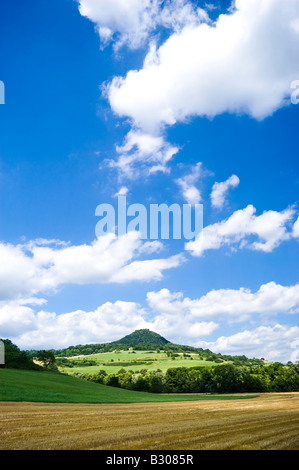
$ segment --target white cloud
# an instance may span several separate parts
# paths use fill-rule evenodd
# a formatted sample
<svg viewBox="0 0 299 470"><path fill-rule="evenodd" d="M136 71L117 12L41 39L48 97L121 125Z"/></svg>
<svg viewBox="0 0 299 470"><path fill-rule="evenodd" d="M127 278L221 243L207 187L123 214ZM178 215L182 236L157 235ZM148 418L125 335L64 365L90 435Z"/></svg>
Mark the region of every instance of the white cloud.
<svg viewBox="0 0 299 470"><path fill-rule="evenodd" d="M299 313L299 284L292 286L282 286L273 282L261 286L257 292L252 292L248 289L242 288L238 290L228 289L212 290L198 299L192 299L184 297L182 293L172 293L167 289L163 289L157 292L149 292L147 295L148 302L153 311L159 312L163 315L185 315L194 321L211 319L224 320L231 322L242 322L250 319L252 315L263 315L272 316L280 313L291 314Z"/></svg>
<svg viewBox="0 0 299 470"><path fill-rule="evenodd" d="M35 315L34 310L26 305L26 299L23 305L16 302L0 303L0 334L2 338L10 338L21 335L25 332L29 333L35 326Z"/></svg>
<svg viewBox="0 0 299 470"><path fill-rule="evenodd" d="M148 319L148 312L135 302L116 301L115 303L107 302L91 312L79 310L58 315L52 312L43 311L35 312L31 309L20 306L13 308L8 312L6 308L0 310L0 317L1 337L8 337L16 344L23 349L56 348L68 347L72 344L83 344L107 342L119 339L123 336L130 333L136 329L148 328L174 340L181 337L198 339L207 336L217 329L218 325L213 322L194 322L192 318L180 313L173 315L162 314L153 319Z"/></svg>
<svg viewBox="0 0 299 470"><path fill-rule="evenodd" d="M202 21L208 21L208 17L204 10L197 7L191 2L187 0L167 0L164 2L161 0L77 0L79 3L79 10L82 16L85 16L95 23L99 35L104 46L115 40L115 49L119 49L122 45L128 45L131 49L135 49L143 45L159 25L172 30L179 31L187 24L197 24Z"/></svg>
<svg viewBox="0 0 299 470"><path fill-rule="evenodd" d="M152 329L169 338L174 342L181 344L185 341L190 344L189 340L193 341L203 337L208 336L218 329L219 325L213 321L205 321L209 318L206 316L199 317L194 316L192 310L188 304L188 299L183 299L182 293L172 293L167 289L162 289L158 292L148 292L147 297L147 301L152 311L156 314L152 323Z"/></svg>
<svg viewBox="0 0 299 470"><path fill-rule="evenodd" d="M279 0L236 0L234 12L220 16L215 24L202 23L198 24L189 24L179 32L173 34L156 50L152 48L146 58L142 69L129 71L125 78L115 77L108 88L108 95L111 107L119 116L130 117L137 127L150 134L165 125L172 125L177 122L183 122L188 118L194 116L205 116L212 117L226 112L247 114L257 119L262 119L270 115L279 108L290 102L290 84L299 74L298 54L299 50L298 30L293 26L299 18L299 4L297 0L290 0L286 3Z"/></svg>
<svg viewBox="0 0 299 470"><path fill-rule="evenodd" d="M123 186L124 187L121 187L117 193L116 192L115 197L122 196L126 196L128 194L129 190L127 187Z"/></svg>
<svg viewBox="0 0 299 470"><path fill-rule="evenodd" d="M190 345L202 338L210 335L218 329L219 325L213 321L207 322L203 321L199 322L190 321L189 317L182 314L178 314L174 316L163 314L164 315L157 316L154 321L150 326L152 330L159 332L163 336L178 344L185 344Z"/></svg>
<svg viewBox="0 0 299 470"><path fill-rule="evenodd" d="M127 136L124 145L117 148L119 155L116 160L109 160L109 165L118 169L119 173L130 178L140 177L140 172L135 171L138 166L148 174L159 171L168 172L167 164L179 149L165 141L162 131L165 126L171 126L178 122L184 122L194 116L205 116L212 117L225 113L247 114L257 119L263 119L290 102L290 85L299 75L298 55L299 51L299 5L297 0L288 0L287 4L279 0L235 0L226 14L221 14L213 24L206 11L187 0L78 0L80 13L94 22L104 45L113 40L116 49L125 44L132 48L151 43L141 70L130 70L125 77L114 77L111 83L104 85L105 94L114 113L121 117L130 119L132 130ZM158 49L154 34L167 27L170 35ZM192 187L185 193L190 200L198 200L200 195L196 188ZM205 9L210 11L211 5L205 4Z"/></svg>
<svg viewBox="0 0 299 470"><path fill-rule="evenodd" d="M299 217L298 217L293 227L293 234L294 238L299 238Z"/></svg>
<svg viewBox="0 0 299 470"><path fill-rule="evenodd" d="M178 255L167 258L136 260L140 254L152 253L161 249L161 244L155 243L143 243L140 239L140 234L134 231L117 238L114 234L108 234L97 239L93 243L74 246L67 246L61 245L49 246L47 242L34 244L34 242L17 246L0 243L0 301L9 301L21 299L29 299L41 293L45 293L65 284L75 284L80 285L117 282L122 283L133 281L155 280L163 278L163 271L180 265L184 261L183 256Z"/></svg>
<svg viewBox="0 0 299 470"><path fill-rule="evenodd" d="M144 314L144 310L137 304L133 302L128 302L116 301L115 303L107 302L99 307L94 311L88 312L80 310L75 311L58 315L55 313L44 311L40 311L36 313L32 311L26 311L20 307L20 311L16 310L11 311L10 319L3 317L3 313L0 309L1 329L1 333L2 337L8 337L20 347L25 349L46 348L58 348L67 347L73 344L81 344L98 343L111 341L131 332L137 328L145 328L147 324L143 318ZM18 329L12 330L11 325L19 323Z"/></svg>
<svg viewBox="0 0 299 470"><path fill-rule="evenodd" d="M164 4L159 16L157 19L157 23L172 30L176 32L180 32L186 25L197 25L203 22L210 22L209 16L205 10L196 6L191 1L185 0L167 0Z"/></svg>
<svg viewBox="0 0 299 470"><path fill-rule="evenodd" d="M242 288L238 290L228 289L212 290L198 299L191 299L178 292L173 294L167 289L162 289L157 292L149 292L146 297L153 312L157 313L154 324L159 330L164 332L167 338L173 337L173 341L184 339L187 344L191 344L224 354L239 355L245 354L249 357L263 357L269 360L286 362L298 360L298 343L299 327L283 325L267 326L262 325L252 330L241 331L229 337L221 336L215 341L209 342L198 339L203 336L211 334L219 329L220 325L238 322L252 321L261 322L263 318L270 319L278 314L291 314L299 313L299 284L292 286L282 286L273 282L261 286L258 291L252 292L248 289ZM174 319L177 324L178 329L172 329Z"/></svg>
<svg viewBox="0 0 299 470"><path fill-rule="evenodd" d="M44 273L42 268L39 264L34 262L25 245L19 245L15 246L10 244L6 244L0 243L0 257L1 261L0 266L0 300L12 300L16 298L28 298L45 289L49 286L44 277Z"/></svg>
<svg viewBox="0 0 299 470"><path fill-rule="evenodd" d="M162 251L164 247L162 242L161 242L157 240L153 240L155 241L151 241L145 242L139 250L140 253L147 253L147 254L151 253L158 252Z"/></svg>
<svg viewBox="0 0 299 470"><path fill-rule="evenodd" d="M139 47L147 37L150 30L152 29L155 15L158 12L159 4L158 0L79 0L79 10L82 16L85 16L95 23L99 34L104 45L113 39L115 34L117 34L117 48L126 43L128 43L132 49Z"/></svg>
<svg viewBox="0 0 299 470"><path fill-rule="evenodd" d="M180 187L182 191L184 197L189 204L198 204L201 200L201 195L199 189L195 185L201 174L201 169L202 163L198 162L192 169L191 173L180 178L176 182Z"/></svg>
<svg viewBox="0 0 299 470"><path fill-rule="evenodd" d="M216 207L217 208L221 208L224 206L227 193L230 188L234 188L238 186L240 182L240 181L238 177L239 176L233 175L225 181L223 182L217 183L219 182L214 183L212 190L211 197L212 206Z"/></svg>
<svg viewBox="0 0 299 470"><path fill-rule="evenodd" d="M298 359L298 345L299 327L276 324L275 326L260 326L256 329L243 331L227 337L223 336L219 338L214 342L198 341L198 347L211 349L213 352L232 355L245 355L248 357L264 358L270 361L289 362L287 361L296 362Z"/></svg>
<svg viewBox="0 0 299 470"><path fill-rule="evenodd" d="M148 308L144 308L135 302L121 301L107 302L92 311L78 310L66 313L58 314L44 310L35 311L38 305L42 305L45 301L32 299L32 305L28 307L30 299L23 304L13 301L0 304L0 328L2 337L8 337L22 349L61 348L76 344L101 343L116 340L136 329L148 328L179 344L192 344L225 354L246 354L250 357L264 357L271 360L295 360L299 327L278 326L262 326L250 331L242 331L230 337L223 336L212 342L204 342L203 338L217 331L221 324L249 320L253 321L253 314L259 322L265 315L269 318L279 313L288 314L299 313L299 284L292 286L283 286L271 282L261 286L257 293L243 288L238 290L224 289L211 291L197 299L191 299L180 293L171 293L167 288L156 292L148 292L147 297Z"/></svg>
<svg viewBox="0 0 299 470"><path fill-rule="evenodd" d="M260 216L255 216L256 210L252 205L248 205L245 209L239 210L235 212L227 219L217 223L204 227L197 238L193 241L188 242L184 247L195 256L201 256L206 251L212 249L218 249L223 246L227 245L236 248L247 248L258 251L271 252L284 241L289 239L293 236L291 232L287 230L288 224L292 221L294 214L294 209L287 209L281 212L273 211L264 211ZM252 241L252 237L256 237L257 241Z"/></svg>
<svg viewBox="0 0 299 470"><path fill-rule="evenodd" d="M179 149L166 142L162 136L155 136L143 133L137 130L131 130L126 136L124 145L115 147L119 155L116 160L108 160L108 165L113 168L117 168L118 171L121 178L124 177L131 179L135 179L142 174L146 175L160 171L165 173L168 172L167 164L178 151Z"/></svg>
<svg viewBox="0 0 299 470"><path fill-rule="evenodd" d="M160 280L163 276L162 272L166 269L175 268L181 265L184 260L184 256L180 255L175 255L166 259L156 259L150 260L134 261L127 265L123 267L111 276L111 282L123 283L136 280L143 281Z"/></svg>

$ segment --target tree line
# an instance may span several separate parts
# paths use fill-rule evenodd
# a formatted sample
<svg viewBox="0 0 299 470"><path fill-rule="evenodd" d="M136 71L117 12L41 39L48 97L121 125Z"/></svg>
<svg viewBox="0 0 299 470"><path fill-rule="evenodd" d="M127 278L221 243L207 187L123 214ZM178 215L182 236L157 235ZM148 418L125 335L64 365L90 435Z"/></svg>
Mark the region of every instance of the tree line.
<svg viewBox="0 0 299 470"><path fill-rule="evenodd" d="M169 368L165 373L160 370L150 372L146 369L141 369L138 373L121 369L116 373L108 375L106 371L101 370L95 374L84 373L76 374L77 377L106 385L137 391L144 391L154 393L223 393L272 392L288 392L299 391L299 364L288 363L287 365L279 363L274 363L263 366L236 366L232 364L224 364L213 366L202 366L190 368L183 367L173 368Z"/></svg>

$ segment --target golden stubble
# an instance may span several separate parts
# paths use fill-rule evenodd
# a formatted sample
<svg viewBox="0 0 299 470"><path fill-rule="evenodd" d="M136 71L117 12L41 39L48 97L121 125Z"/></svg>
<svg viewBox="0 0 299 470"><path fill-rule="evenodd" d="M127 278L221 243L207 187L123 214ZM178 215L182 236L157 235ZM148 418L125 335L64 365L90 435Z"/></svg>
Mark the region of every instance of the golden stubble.
<svg viewBox="0 0 299 470"><path fill-rule="evenodd" d="M164 450L247 450L278 449L299 450L299 393L277 393L275 394L262 394L258 397L247 400L209 401L133 404L58 404L7 402L0 402L0 450L19 450L23 449L42 450Z"/></svg>

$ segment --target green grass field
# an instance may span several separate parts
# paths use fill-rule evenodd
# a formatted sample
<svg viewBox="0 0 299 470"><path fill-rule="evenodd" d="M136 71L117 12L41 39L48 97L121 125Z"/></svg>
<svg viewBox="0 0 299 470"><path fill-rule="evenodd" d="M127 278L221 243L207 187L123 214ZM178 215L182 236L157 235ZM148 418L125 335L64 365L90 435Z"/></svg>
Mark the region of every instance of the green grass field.
<svg viewBox="0 0 299 470"><path fill-rule="evenodd" d="M85 373L95 374L97 372L101 369L106 371L108 375L118 372L119 369L131 370L135 372L141 369L146 369L150 372L159 369L164 372L168 369L174 367L210 366L217 364L210 361L202 360L200 355L196 354L193 354L189 357L183 357L182 354L173 359L164 352L148 351L135 351L134 353L127 351L118 351L114 352L100 353L79 357L75 357L76 361L93 360L97 361L97 365L86 367L76 366L72 368L64 367L59 367L60 371L70 374ZM124 363L131 363L125 366Z"/></svg>
<svg viewBox="0 0 299 470"><path fill-rule="evenodd" d="M0 401L18 401L37 402L60 403L135 403L158 402L190 401L199 400L209 400L250 398L254 395L229 396L203 395L172 395L154 394L143 392L130 391L89 382L66 375L49 372L43 372L23 370L7 369L0 369Z"/></svg>

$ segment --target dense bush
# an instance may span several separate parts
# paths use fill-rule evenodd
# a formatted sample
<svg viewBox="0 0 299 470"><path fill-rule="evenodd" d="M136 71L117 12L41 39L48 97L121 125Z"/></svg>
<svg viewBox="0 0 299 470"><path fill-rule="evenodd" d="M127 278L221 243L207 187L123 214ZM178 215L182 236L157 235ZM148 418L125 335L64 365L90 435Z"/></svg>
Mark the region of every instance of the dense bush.
<svg viewBox="0 0 299 470"><path fill-rule="evenodd" d="M3 339L4 344L5 348L5 361L4 368L26 369L35 370L40 370L41 368L33 362L32 358L30 358L26 352L20 350L17 346L7 339Z"/></svg>

